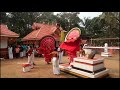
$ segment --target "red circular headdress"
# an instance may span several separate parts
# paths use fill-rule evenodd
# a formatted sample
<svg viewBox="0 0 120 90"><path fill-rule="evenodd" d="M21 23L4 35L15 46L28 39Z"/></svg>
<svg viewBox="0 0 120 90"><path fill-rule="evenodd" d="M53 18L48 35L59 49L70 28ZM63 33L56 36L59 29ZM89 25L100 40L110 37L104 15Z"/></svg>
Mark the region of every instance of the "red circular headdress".
<svg viewBox="0 0 120 90"><path fill-rule="evenodd" d="M42 51L43 55L45 53L52 53L50 52L54 51L55 47L55 39L51 36L46 36L42 38L40 42L40 48L41 48L43 52Z"/></svg>

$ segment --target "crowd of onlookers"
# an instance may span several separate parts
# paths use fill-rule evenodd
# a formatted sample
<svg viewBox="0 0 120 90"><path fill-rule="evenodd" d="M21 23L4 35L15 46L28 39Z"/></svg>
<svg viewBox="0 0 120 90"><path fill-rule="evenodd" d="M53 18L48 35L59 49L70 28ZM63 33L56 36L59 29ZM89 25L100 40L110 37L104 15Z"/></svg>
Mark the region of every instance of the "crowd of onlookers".
<svg viewBox="0 0 120 90"><path fill-rule="evenodd" d="M8 53L9 59L17 58L21 58L29 56L27 54L29 53L27 53L30 48L30 46L32 46L34 48L34 52L37 56L37 48L33 46L35 45L27 45L26 45L22 44L24 45L14 45L16 46L9 45L8 48Z"/></svg>

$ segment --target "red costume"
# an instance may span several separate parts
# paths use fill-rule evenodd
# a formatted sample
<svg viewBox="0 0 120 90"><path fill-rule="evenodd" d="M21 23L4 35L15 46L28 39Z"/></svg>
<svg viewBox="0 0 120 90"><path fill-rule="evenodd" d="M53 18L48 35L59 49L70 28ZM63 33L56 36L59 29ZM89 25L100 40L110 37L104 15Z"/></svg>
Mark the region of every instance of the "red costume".
<svg viewBox="0 0 120 90"><path fill-rule="evenodd" d="M60 46L60 48L64 49L65 51L66 49L66 53L67 51L69 58L70 56L70 63L73 62L73 58L77 57L76 52L80 50L80 45L81 41L80 38L81 30L80 29L76 27L77 28L72 28L68 33L65 38L65 42L63 42Z"/></svg>
<svg viewBox="0 0 120 90"><path fill-rule="evenodd" d="M73 62L73 58L77 57L76 54L76 52L80 50L80 39L78 38L77 40L71 39L73 40L67 40L67 41L62 43L60 46L60 48L64 49L65 51L66 49L66 53L67 51L69 58L70 56L70 63Z"/></svg>
<svg viewBox="0 0 120 90"><path fill-rule="evenodd" d="M55 42L54 38L50 36L47 36L43 38L40 43L39 54L44 54L45 60L49 65L49 62L51 62L51 57L50 53L54 51L55 47Z"/></svg>

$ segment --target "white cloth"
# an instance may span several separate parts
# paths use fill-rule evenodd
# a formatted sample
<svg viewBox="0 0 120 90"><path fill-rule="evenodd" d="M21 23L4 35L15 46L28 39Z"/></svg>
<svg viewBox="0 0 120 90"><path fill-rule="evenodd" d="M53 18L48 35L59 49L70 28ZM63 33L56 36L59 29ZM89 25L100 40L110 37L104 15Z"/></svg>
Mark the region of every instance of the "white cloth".
<svg viewBox="0 0 120 90"><path fill-rule="evenodd" d="M58 61L56 57L54 57L52 58L53 70L53 74L58 74L56 75L60 74L59 63L59 59Z"/></svg>
<svg viewBox="0 0 120 90"><path fill-rule="evenodd" d="M26 50L23 50L23 56L26 56Z"/></svg>
<svg viewBox="0 0 120 90"><path fill-rule="evenodd" d="M24 56L22 51L21 53L20 51L20 57L23 57Z"/></svg>
<svg viewBox="0 0 120 90"><path fill-rule="evenodd" d="M30 50L30 46L29 45L27 50L29 51Z"/></svg>
<svg viewBox="0 0 120 90"><path fill-rule="evenodd" d="M104 50L105 53L108 53L108 45L109 44L105 43Z"/></svg>
<svg viewBox="0 0 120 90"><path fill-rule="evenodd" d="M62 63L63 51L61 52L59 52L59 63Z"/></svg>
<svg viewBox="0 0 120 90"><path fill-rule="evenodd" d="M57 51L60 52L60 48L58 48Z"/></svg>
<svg viewBox="0 0 120 90"><path fill-rule="evenodd" d="M12 53L13 48L11 47L8 48L9 59L13 59L13 51Z"/></svg>
<svg viewBox="0 0 120 90"><path fill-rule="evenodd" d="M33 64L34 62L34 49L31 55L32 56L28 56L28 62L29 64Z"/></svg>
<svg viewBox="0 0 120 90"><path fill-rule="evenodd" d="M59 47L57 51L59 52L59 63L62 63L63 51L59 50L61 49Z"/></svg>
<svg viewBox="0 0 120 90"><path fill-rule="evenodd" d="M34 55L35 57L35 50L33 50L32 55L32 62L34 62L34 57L35 59Z"/></svg>
<svg viewBox="0 0 120 90"><path fill-rule="evenodd" d="M85 49L87 45L88 44L84 44L83 47L83 49Z"/></svg>
<svg viewBox="0 0 120 90"><path fill-rule="evenodd" d="M29 57L28 55L28 62L29 64L33 64L33 58L32 53Z"/></svg>

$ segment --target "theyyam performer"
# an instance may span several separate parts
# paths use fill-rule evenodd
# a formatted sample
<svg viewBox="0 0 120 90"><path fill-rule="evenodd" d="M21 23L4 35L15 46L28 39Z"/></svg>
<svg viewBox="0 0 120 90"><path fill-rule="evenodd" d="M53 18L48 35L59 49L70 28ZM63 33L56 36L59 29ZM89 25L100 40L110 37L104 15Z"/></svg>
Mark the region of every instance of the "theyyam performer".
<svg viewBox="0 0 120 90"><path fill-rule="evenodd" d="M51 36L47 35L49 36L46 36L41 39L40 46L38 52L39 54L43 54L45 59L45 62L48 64L50 64L51 60L51 56L50 53L54 51L55 47L55 39Z"/></svg>
<svg viewBox="0 0 120 90"><path fill-rule="evenodd" d="M69 62L70 66L73 61L73 57L74 58L78 56L76 55L77 51L80 51L80 45L81 41L80 38L81 30L80 29L76 27L76 28L71 29L67 35L66 36L65 40L60 46L60 48L64 49L64 51L65 49L70 59L70 64Z"/></svg>

